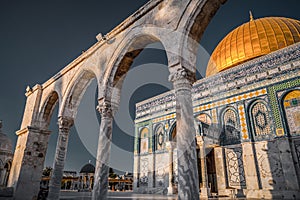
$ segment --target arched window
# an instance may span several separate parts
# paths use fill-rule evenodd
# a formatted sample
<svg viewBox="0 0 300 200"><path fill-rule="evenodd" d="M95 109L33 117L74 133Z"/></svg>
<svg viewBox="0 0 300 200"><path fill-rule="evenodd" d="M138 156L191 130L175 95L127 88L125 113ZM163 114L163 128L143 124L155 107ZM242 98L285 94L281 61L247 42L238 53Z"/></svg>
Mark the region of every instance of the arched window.
<svg viewBox="0 0 300 200"><path fill-rule="evenodd" d="M252 124L254 138L263 138L266 136L271 134L272 133L271 129L270 118L267 106L266 105L263 101L255 101L250 108L250 112Z"/></svg>
<svg viewBox="0 0 300 200"><path fill-rule="evenodd" d="M209 134L209 128L211 125L212 124L211 119L207 114L203 113L199 115L196 118L199 129L200 135L203 136L208 136Z"/></svg>
<svg viewBox="0 0 300 200"><path fill-rule="evenodd" d="M169 136L169 140L173 142L176 142L177 140L176 133L177 135L176 124L175 122L170 129Z"/></svg>
<svg viewBox="0 0 300 200"><path fill-rule="evenodd" d="M295 90L290 92L284 97L283 101L283 105L285 113L287 125L288 125L289 134L293 136L294 135L300 134L300 90Z"/></svg>
<svg viewBox="0 0 300 200"><path fill-rule="evenodd" d="M7 186L8 181L11 168L11 161L7 161L4 167L5 171L4 180L4 186Z"/></svg>
<svg viewBox="0 0 300 200"><path fill-rule="evenodd" d="M140 152L141 154L145 153L149 153L148 152L149 143L148 145L149 139L149 129L147 128L143 128L140 133L140 142L141 140L140 145L141 143L140 148Z"/></svg>
<svg viewBox="0 0 300 200"><path fill-rule="evenodd" d="M165 143L164 130L164 126L161 124L157 126L155 130L155 149L157 150L161 150L163 149L164 141Z"/></svg>
<svg viewBox="0 0 300 200"><path fill-rule="evenodd" d="M239 144L241 141L240 133L239 129L238 116L236 111L232 108L229 108L224 111L222 116L223 128L222 132L220 136L220 144L224 146L224 145L228 145Z"/></svg>

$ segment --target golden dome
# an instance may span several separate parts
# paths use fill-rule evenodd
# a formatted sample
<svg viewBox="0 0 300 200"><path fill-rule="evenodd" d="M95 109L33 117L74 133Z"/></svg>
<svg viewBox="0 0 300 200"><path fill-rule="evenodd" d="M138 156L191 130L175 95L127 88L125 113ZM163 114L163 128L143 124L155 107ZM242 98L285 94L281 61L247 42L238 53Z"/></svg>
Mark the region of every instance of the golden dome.
<svg viewBox="0 0 300 200"><path fill-rule="evenodd" d="M222 71L230 68L254 58L265 55L277 50L296 43L300 41L300 21L282 17L267 17L253 20L252 16L251 14L249 22L245 23L232 31L220 42L213 52L208 64L206 72L206 76L210 76Z"/></svg>

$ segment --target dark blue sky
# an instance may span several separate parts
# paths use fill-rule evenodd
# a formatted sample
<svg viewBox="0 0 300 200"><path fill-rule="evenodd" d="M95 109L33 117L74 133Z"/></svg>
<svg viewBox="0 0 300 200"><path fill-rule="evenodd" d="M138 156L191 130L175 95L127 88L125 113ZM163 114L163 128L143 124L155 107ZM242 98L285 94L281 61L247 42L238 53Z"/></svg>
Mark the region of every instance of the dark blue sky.
<svg viewBox="0 0 300 200"><path fill-rule="evenodd" d="M15 144L16 140L15 131L19 129L26 100L24 95L27 84L31 86L43 83L78 56L96 42L95 36L99 33L107 33L144 4L148 0L112 0L108 1L92 0L51 0L46 1L20 0L1 0L0 5L0 85L1 89L0 104L0 117L4 122L4 130ZM211 22L202 39L201 45L210 53L224 36L235 27L249 20L249 9L253 12L254 18L269 16L284 16L300 20L299 0L287 0L283 1L265 0L256 1L250 0L229 0L218 12ZM79 170L80 166L93 159L81 143L74 129L70 138L68 158L66 169ZM130 109L134 111L134 103L166 90L166 88L153 85L144 87L136 91L131 99ZM164 52L147 50L138 57L135 65L142 63L152 62L165 63L165 57ZM123 148L129 150L133 149L132 138L123 135L121 130L114 129L114 142ZM50 128L53 132L49 146L49 153L47 157L47 166L52 160L55 146L56 128L55 121L57 116L53 116ZM127 167L132 165L132 160L123 161ZM154 61L152 56L156 55Z"/></svg>

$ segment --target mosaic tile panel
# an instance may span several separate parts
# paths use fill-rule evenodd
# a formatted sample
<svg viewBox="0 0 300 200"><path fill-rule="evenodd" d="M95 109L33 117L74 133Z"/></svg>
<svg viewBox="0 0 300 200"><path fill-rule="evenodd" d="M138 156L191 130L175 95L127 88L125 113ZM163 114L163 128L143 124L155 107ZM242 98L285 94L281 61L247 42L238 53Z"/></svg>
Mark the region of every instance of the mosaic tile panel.
<svg viewBox="0 0 300 200"><path fill-rule="evenodd" d="M246 182L243 164L243 158L242 149L241 147L237 147L237 148L230 149L226 148L225 150L226 158L227 169L228 179L228 183L230 187L237 187L235 186L241 187L246 186Z"/></svg>
<svg viewBox="0 0 300 200"><path fill-rule="evenodd" d="M167 160L168 160L165 154L157 154L156 157L156 173L155 171L156 177L155 176L156 182L156 186L159 187L165 187L166 185L166 176L168 173L168 169Z"/></svg>
<svg viewBox="0 0 300 200"><path fill-rule="evenodd" d="M140 170L140 185L143 186L148 186L148 164L149 166L148 158L143 158L145 159L141 159Z"/></svg>
<svg viewBox="0 0 300 200"><path fill-rule="evenodd" d="M258 102L252 107L251 112L253 124L254 129L255 133L255 136L266 135L271 134L270 117L268 113L268 110L265 104Z"/></svg>
<svg viewBox="0 0 300 200"><path fill-rule="evenodd" d="M217 124L218 122L217 110L216 109L212 109L212 120L214 124Z"/></svg>
<svg viewBox="0 0 300 200"><path fill-rule="evenodd" d="M157 118L153 119L153 123L155 123L168 120L171 119L175 119L176 118L176 114L174 113L166 116L164 116Z"/></svg>
<svg viewBox="0 0 300 200"><path fill-rule="evenodd" d="M256 97L267 94L267 89L264 88L259 90L246 93L236 96L222 100L207 104L195 107L194 110L194 112L198 112L214 108L221 106L222 106L238 102L239 101L250 99Z"/></svg>
<svg viewBox="0 0 300 200"><path fill-rule="evenodd" d="M281 114L279 106L280 103L276 95L277 92L291 88L293 88L300 85L300 79L293 79L295 80L288 81L284 83L278 84L268 88L268 93L270 101L271 108L275 122L276 128L276 132L278 136L282 136L284 135L283 124L281 116Z"/></svg>
<svg viewBox="0 0 300 200"><path fill-rule="evenodd" d="M238 109L240 120L241 131L243 140L248 140L249 138L247 123L245 114L245 110L244 105L240 105L239 104Z"/></svg>

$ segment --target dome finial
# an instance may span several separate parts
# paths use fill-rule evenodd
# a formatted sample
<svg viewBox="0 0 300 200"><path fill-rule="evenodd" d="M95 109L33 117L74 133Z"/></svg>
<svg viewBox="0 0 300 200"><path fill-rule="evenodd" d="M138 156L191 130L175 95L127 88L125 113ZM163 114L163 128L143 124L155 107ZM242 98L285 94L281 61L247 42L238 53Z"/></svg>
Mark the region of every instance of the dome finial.
<svg viewBox="0 0 300 200"><path fill-rule="evenodd" d="M254 19L253 15L251 10L249 11L250 17L250 21L253 21Z"/></svg>

